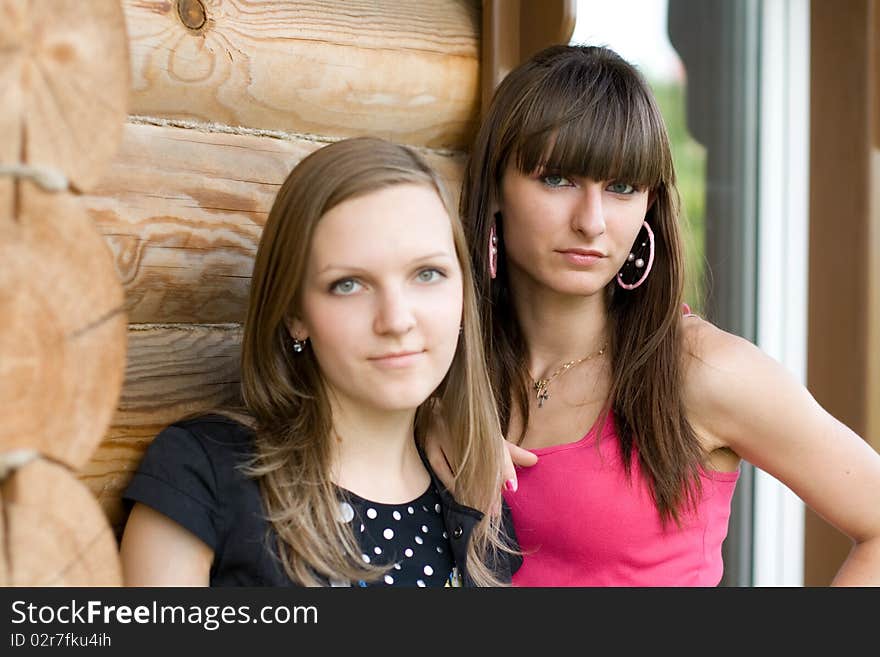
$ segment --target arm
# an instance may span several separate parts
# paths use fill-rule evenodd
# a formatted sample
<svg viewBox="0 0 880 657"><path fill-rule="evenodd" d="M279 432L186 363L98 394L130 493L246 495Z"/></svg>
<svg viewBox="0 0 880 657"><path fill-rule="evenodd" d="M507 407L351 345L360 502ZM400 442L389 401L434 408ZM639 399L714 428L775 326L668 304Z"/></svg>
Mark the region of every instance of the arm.
<svg viewBox="0 0 880 657"><path fill-rule="evenodd" d="M690 352L685 371L685 400L695 429L708 450L727 448L779 480L794 492L817 513L854 541L853 549L833 581L833 585L880 585L880 455L866 442L822 408L804 387L777 362L746 341L726 333L705 322L687 320L686 351Z"/></svg>
<svg viewBox="0 0 880 657"><path fill-rule="evenodd" d="M151 443L123 494L123 499L133 504L122 538L121 548L124 582L126 586L208 586L215 551L222 543L223 529L217 520L223 516L221 499L229 487L227 483L234 461L234 451L226 448L224 425L208 422L193 422L186 425L172 425L163 429Z"/></svg>
<svg viewBox="0 0 880 657"><path fill-rule="evenodd" d="M213 550L196 536L168 517L144 504L136 503L133 508L126 524L122 539L120 552L125 586L208 586L210 571L214 554Z"/></svg>

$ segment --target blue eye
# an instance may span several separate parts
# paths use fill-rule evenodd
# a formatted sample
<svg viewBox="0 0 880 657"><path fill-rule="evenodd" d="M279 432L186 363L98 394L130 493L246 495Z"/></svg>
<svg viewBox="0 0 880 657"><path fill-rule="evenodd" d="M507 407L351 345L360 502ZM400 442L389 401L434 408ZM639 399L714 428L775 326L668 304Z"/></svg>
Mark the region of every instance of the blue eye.
<svg viewBox="0 0 880 657"><path fill-rule="evenodd" d="M572 182L567 178L559 174L548 174L541 177L542 182L549 187L560 187L573 186Z"/></svg>
<svg viewBox="0 0 880 657"><path fill-rule="evenodd" d="M615 182L608 185L607 190L613 193L627 195L634 193L636 191L633 185L625 183L619 182Z"/></svg>
<svg viewBox="0 0 880 657"><path fill-rule="evenodd" d="M428 268L418 271L417 277L420 282L428 283L433 282L438 279L446 276L443 272L438 269L434 268Z"/></svg>
<svg viewBox="0 0 880 657"><path fill-rule="evenodd" d="M351 278L347 278L338 281L332 284L330 288L331 293L339 295L350 295L357 291L362 286L359 282Z"/></svg>

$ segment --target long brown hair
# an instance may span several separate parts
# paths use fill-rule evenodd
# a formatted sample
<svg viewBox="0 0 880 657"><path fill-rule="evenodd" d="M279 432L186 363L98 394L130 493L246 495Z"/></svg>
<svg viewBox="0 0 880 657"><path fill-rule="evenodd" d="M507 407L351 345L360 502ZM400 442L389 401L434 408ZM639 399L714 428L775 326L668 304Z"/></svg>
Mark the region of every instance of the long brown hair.
<svg viewBox="0 0 880 657"><path fill-rule="evenodd" d="M277 534L280 558L289 577L304 585L320 585L329 579L375 579L383 570L363 563L350 523L338 522L339 494L330 477L332 418L319 364L311 348L296 354L285 321L299 313L302 282L315 228L323 215L343 201L397 184L419 184L435 190L449 210L448 198L436 173L411 149L378 139L364 137L339 141L315 151L300 162L283 183L272 206L256 255L241 354L241 393L256 439L256 457L248 472L258 479L266 513ZM456 500L486 513L474 531L467 556L467 573L479 585L500 585L490 566L503 546L499 518L488 512L499 497L503 449L481 341L481 330L464 232L456 213L450 213L454 242L463 277L462 333L449 371L433 395L416 410L415 437L421 441L435 413L450 429Z"/></svg>
<svg viewBox="0 0 880 657"><path fill-rule="evenodd" d="M613 413L627 470L635 449L663 520L679 519L679 511L695 502L700 490L699 467L705 455L686 416L682 395L680 312L683 290L682 242L678 224L679 201L667 131L650 89L638 71L609 48L581 46L553 46L538 53L507 75L496 91L475 141L464 178L461 202L484 319L484 337L502 428L507 433L514 403L523 420L523 433L529 421L527 348L513 308L503 254L504 217L498 221L499 251L497 279L489 280L488 244L493 204L499 202L502 176L509 161L525 174L544 169L601 180L619 180L650 191L654 201L645 217L657 238L654 266L646 282L634 291L621 290L612 279L605 292L610 325L611 383L608 408L598 419L604 423L609 409Z"/></svg>

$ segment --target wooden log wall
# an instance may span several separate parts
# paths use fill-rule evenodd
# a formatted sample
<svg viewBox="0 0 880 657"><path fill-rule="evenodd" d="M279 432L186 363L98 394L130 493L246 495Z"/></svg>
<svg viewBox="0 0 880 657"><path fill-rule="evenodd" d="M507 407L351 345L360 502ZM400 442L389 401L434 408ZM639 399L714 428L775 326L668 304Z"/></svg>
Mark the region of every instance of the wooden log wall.
<svg viewBox="0 0 880 657"><path fill-rule="evenodd" d="M0 259L0 413L0 586L109 586L123 583L115 535L95 497L77 478L78 469L92 457L107 428L123 383L126 340L124 297L107 244L83 210L79 194L94 187L120 142L130 88L128 50L123 12L117 0L70 0L38 1L0 0Z"/></svg>
<svg viewBox="0 0 880 657"><path fill-rule="evenodd" d="M123 3L131 58L130 113L116 158L95 189L82 200L110 247L124 291L129 324L127 364L121 397L110 427L94 457L80 470L80 479L95 493L118 536L126 521L120 495L150 441L161 428L186 413L202 411L233 397L237 388L240 335L253 258L275 192L294 165L307 154L329 142L354 135L374 135L415 146L443 176L456 201L465 157L477 123L480 100L480 46L481 6L479 0L345 0L252 2L216 0L146 1L127 0Z"/></svg>

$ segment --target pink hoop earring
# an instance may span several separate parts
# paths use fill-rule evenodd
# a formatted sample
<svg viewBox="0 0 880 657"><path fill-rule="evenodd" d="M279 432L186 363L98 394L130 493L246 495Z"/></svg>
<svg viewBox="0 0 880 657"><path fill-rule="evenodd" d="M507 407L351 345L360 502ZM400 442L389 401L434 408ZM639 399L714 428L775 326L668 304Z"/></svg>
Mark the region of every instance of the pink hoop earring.
<svg viewBox="0 0 880 657"><path fill-rule="evenodd" d="M617 282L620 287L627 290L632 290L637 288L643 284L647 278L652 268L654 260L655 246L654 234L647 221L643 221L643 226L647 233L648 237L648 242L641 242L637 248L635 244L633 249L629 254L626 262L617 275ZM623 270L631 264L637 272L644 269L637 281L631 284L624 282L623 277ZM646 246L648 247L647 264L645 261L642 253ZM640 252L638 257L635 252Z"/></svg>
<svg viewBox="0 0 880 657"><path fill-rule="evenodd" d="M498 249L497 247L498 241L495 222L493 223L490 230L489 241L489 274L491 279L495 279L497 275L497 259Z"/></svg>

